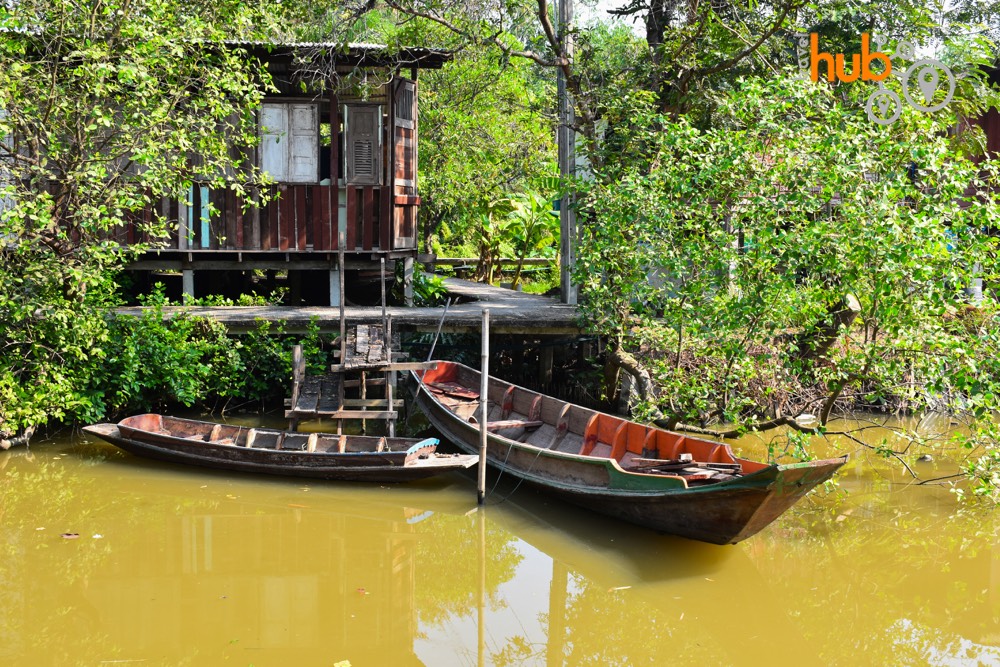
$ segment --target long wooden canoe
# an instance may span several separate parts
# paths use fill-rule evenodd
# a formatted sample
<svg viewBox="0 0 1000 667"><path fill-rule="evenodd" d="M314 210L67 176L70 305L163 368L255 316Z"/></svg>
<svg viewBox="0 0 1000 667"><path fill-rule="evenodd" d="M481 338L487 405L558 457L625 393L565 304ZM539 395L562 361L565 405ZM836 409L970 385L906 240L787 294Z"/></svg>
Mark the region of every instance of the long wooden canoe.
<svg viewBox="0 0 1000 667"><path fill-rule="evenodd" d="M846 457L776 466L735 457L728 445L655 428L567 403L491 377L489 381L487 464L569 501L597 512L663 532L717 544L736 543L760 531L814 487L827 480L846 462ZM466 452L479 452L479 371L454 362L437 362L437 368L412 372L419 384L417 401L437 429Z"/></svg>
<svg viewBox="0 0 1000 667"><path fill-rule="evenodd" d="M117 424L98 424L84 427L84 431L136 455L165 461L238 471L349 481L400 482L424 478L452 470L467 468L478 463L478 455L437 454L438 439L384 438L369 436L290 432L222 424L151 414L143 414L127 418Z"/></svg>

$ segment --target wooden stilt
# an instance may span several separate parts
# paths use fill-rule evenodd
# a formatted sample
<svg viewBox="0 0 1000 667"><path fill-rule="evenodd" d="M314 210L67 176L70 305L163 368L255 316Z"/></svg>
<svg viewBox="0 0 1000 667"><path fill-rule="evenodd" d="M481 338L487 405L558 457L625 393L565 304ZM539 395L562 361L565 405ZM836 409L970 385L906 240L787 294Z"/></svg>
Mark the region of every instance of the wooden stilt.
<svg viewBox="0 0 1000 667"><path fill-rule="evenodd" d="M386 376L386 389L387 409L391 411L395 410L394 401L394 389L396 381L396 372L393 370L388 370ZM391 346L392 334L392 322L391 316L386 318L385 341L385 355L387 360L391 368L392 356L392 350ZM391 419L388 422L388 431L389 437L395 437L395 420Z"/></svg>
<svg viewBox="0 0 1000 667"><path fill-rule="evenodd" d="M360 375L360 397L363 402L367 399L367 372L362 371ZM362 418L361 425L361 434L366 434L366 420ZM362 404L361 409L362 413L366 411L366 406Z"/></svg>
<svg viewBox="0 0 1000 667"><path fill-rule="evenodd" d="M330 306L341 306L340 274L340 270L329 270L329 292Z"/></svg>
<svg viewBox="0 0 1000 667"><path fill-rule="evenodd" d="M414 279L414 258L408 257L403 260L404 265L403 274L403 282L405 305L411 308L414 304L414 291L413 287Z"/></svg>
<svg viewBox="0 0 1000 667"><path fill-rule="evenodd" d="M182 290L183 294L193 299L195 294L194 289L194 283L193 270L188 268L182 270Z"/></svg>
<svg viewBox="0 0 1000 667"><path fill-rule="evenodd" d="M552 381L553 373L554 347L550 345L546 345L543 339L540 349L539 356L539 361L538 380L543 389L547 387Z"/></svg>

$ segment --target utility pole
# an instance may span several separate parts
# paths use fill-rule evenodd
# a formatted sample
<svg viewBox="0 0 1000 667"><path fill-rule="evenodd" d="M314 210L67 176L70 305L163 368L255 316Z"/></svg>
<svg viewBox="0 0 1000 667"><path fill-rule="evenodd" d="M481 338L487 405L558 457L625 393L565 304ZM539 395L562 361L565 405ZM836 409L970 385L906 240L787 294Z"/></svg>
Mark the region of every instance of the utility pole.
<svg viewBox="0 0 1000 667"><path fill-rule="evenodd" d="M574 197L568 193L564 193L560 202L560 225L561 233L560 256L560 289L562 303L574 305L577 303L577 286L572 283L572 269L575 262L576 216L574 205ZM575 175L575 134L573 127L575 120L574 106L568 90L565 72L561 67L558 71L557 85L559 109L558 144L558 156L560 175L565 183ZM558 0L558 35L562 44L563 54L567 59L571 59L573 54L573 40L572 29L574 9L572 0Z"/></svg>

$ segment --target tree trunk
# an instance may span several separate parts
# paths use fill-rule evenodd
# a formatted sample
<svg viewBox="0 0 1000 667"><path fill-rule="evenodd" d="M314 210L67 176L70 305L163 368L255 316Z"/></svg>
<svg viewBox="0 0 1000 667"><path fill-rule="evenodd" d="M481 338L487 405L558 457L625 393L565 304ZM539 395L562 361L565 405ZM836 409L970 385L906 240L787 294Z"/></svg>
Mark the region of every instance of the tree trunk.
<svg viewBox="0 0 1000 667"><path fill-rule="evenodd" d="M853 294L848 294L829 307L826 318L813 331L796 336L795 340L798 350L798 358L805 360L817 361L826 357L830 349L839 337L841 328L849 328L860 313L861 308L859 303Z"/></svg>
<svg viewBox="0 0 1000 667"><path fill-rule="evenodd" d="M27 445L34 434L35 430L35 426L29 426L21 435L11 438L0 439L0 449L7 450L14 446Z"/></svg>
<svg viewBox="0 0 1000 667"><path fill-rule="evenodd" d="M622 370L633 379L632 385L641 400L655 400L657 392L649 372L630 354L619 348L608 351L605 373L606 390L613 405L620 399L620 388L619 375Z"/></svg>

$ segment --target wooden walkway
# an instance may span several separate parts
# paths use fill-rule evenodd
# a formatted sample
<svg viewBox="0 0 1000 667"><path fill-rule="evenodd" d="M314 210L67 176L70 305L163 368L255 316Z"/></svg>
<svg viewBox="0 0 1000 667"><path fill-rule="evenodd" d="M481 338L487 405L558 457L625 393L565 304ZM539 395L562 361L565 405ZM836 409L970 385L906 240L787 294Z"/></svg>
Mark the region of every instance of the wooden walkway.
<svg viewBox="0 0 1000 667"><path fill-rule="evenodd" d="M575 306L564 305L554 298L523 293L460 279L446 278L445 283L451 297L460 301L449 308L443 330L450 332L480 332L482 308L490 308L491 332L505 334L581 334ZM339 307L297 307L283 306L225 307L176 306L164 308L165 318L184 313L211 318L223 324L233 333L245 333L256 329L261 321L283 324L286 333L304 333L314 317L323 333L340 333ZM395 306L385 309L395 325L418 331L435 331L441 319L444 308L412 308ZM352 324L381 324L382 308L345 306L345 318ZM138 316L142 311L141 307L118 308L118 314Z"/></svg>

